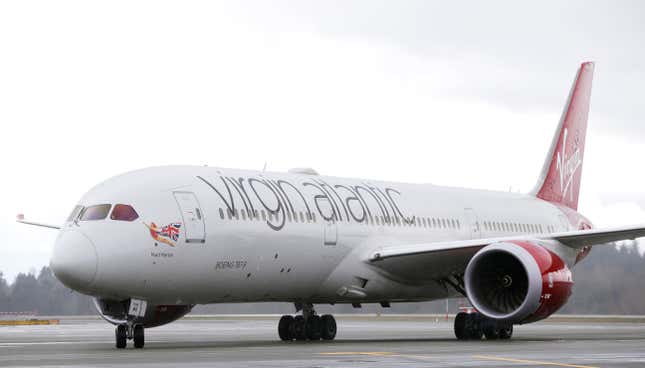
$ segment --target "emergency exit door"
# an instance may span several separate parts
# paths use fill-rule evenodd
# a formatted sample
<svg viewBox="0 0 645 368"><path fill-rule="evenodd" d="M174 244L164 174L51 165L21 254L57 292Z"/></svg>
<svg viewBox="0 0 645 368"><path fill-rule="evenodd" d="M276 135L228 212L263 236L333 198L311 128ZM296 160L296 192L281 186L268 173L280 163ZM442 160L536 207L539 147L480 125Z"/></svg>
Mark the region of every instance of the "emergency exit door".
<svg viewBox="0 0 645 368"><path fill-rule="evenodd" d="M182 216L186 242L189 243L205 243L205 225L202 211L198 201L194 193L190 192L173 192Z"/></svg>

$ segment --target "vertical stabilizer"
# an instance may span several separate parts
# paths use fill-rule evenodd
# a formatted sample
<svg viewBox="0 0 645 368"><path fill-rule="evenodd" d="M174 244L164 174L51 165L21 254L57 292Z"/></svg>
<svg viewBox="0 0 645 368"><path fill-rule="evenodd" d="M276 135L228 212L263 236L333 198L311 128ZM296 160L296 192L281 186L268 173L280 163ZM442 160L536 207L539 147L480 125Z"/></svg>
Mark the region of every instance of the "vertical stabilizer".
<svg viewBox="0 0 645 368"><path fill-rule="evenodd" d="M538 181L532 193L539 198L564 205L572 209L577 210L582 171L587 123L594 66L594 62L584 62L580 67L577 73L548 154Z"/></svg>

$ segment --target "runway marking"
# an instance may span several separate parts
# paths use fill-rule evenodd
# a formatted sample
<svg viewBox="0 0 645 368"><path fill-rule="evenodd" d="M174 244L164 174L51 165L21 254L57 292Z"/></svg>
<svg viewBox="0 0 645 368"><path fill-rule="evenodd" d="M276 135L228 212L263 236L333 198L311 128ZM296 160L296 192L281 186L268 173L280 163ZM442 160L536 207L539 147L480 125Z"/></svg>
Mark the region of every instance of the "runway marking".
<svg viewBox="0 0 645 368"><path fill-rule="evenodd" d="M556 366L562 367L583 368L597 368L599 367L580 365L551 362L530 360L507 358L494 356L478 355L474 355L473 358L479 359L490 360L511 362L520 363L541 365Z"/></svg>
<svg viewBox="0 0 645 368"><path fill-rule="evenodd" d="M397 357L414 358L420 359L437 358L429 355L424 355L404 354L389 352L324 352L322 353L318 353L318 355L335 356L354 356L358 355L371 356L393 357Z"/></svg>
<svg viewBox="0 0 645 368"><path fill-rule="evenodd" d="M319 355L330 355L334 356L353 355L360 355L381 356L395 356L399 355L394 353L388 352L326 352L322 353L319 353Z"/></svg>

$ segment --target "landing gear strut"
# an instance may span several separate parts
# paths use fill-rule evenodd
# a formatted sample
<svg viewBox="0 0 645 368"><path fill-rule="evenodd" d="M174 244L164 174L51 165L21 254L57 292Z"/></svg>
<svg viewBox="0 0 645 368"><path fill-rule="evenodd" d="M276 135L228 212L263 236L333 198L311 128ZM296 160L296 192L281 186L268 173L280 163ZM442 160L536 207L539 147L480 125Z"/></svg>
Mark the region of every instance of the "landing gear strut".
<svg viewBox="0 0 645 368"><path fill-rule="evenodd" d="M296 340L301 341L308 340L312 341L325 340L332 340L336 337L337 327L335 319L332 315L326 315L320 316L316 314L311 303L303 306L302 311L302 315L293 316L289 315L282 316L278 324L278 331L280 339L284 341L289 341Z"/></svg>
<svg viewBox="0 0 645 368"><path fill-rule="evenodd" d="M133 340L135 348L143 348L145 343L144 327L140 324L123 323L116 326L115 331L116 349L122 349L126 348L127 344L127 340Z"/></svg>
<svg viewBox="0 0 645 368"><path fill-rule="evenodd" d="M513 332L513 328L512 324L501 323L485 317L478 313L467 313L461 312L456 315L454 326L454 332L458 340L480 340L484 335L488 340L505 339L511 339Z"/></svg>

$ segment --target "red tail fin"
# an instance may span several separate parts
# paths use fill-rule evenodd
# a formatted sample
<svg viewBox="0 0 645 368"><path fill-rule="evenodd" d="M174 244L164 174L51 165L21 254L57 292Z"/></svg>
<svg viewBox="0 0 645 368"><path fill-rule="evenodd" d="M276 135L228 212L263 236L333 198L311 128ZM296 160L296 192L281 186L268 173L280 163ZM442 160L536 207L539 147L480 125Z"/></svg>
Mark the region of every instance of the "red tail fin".
<svg viewBox="0 0 645 368"><path fill-rule="evenodd" d="M532 193L539 198L564 205L577 211L580 185L590 98L594 66L593 62L585 62L580 66L575 79L549 152L546 159L539 179Z"/></svg>

